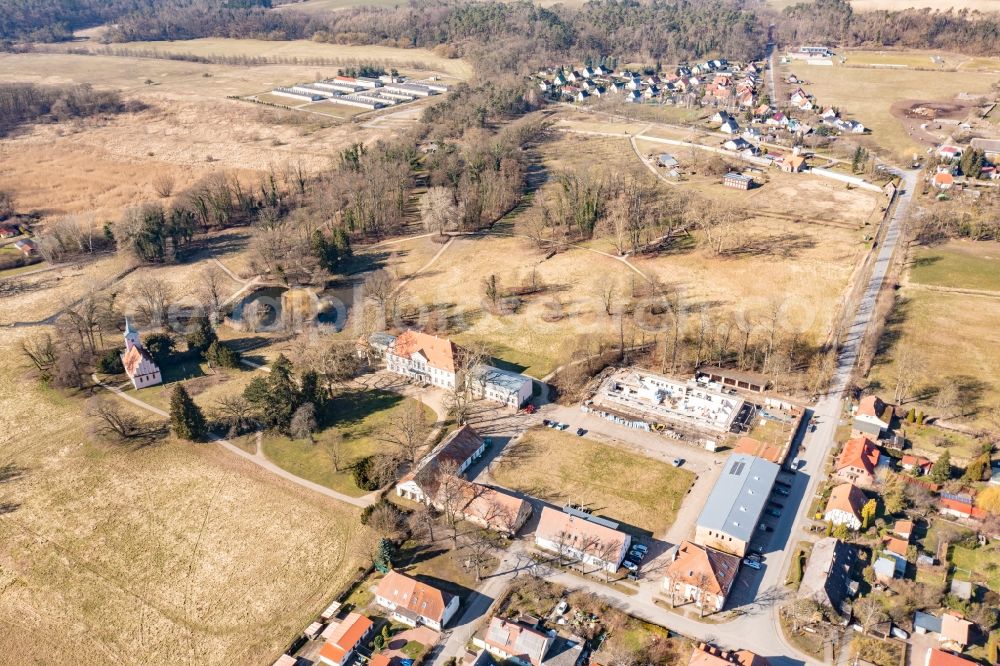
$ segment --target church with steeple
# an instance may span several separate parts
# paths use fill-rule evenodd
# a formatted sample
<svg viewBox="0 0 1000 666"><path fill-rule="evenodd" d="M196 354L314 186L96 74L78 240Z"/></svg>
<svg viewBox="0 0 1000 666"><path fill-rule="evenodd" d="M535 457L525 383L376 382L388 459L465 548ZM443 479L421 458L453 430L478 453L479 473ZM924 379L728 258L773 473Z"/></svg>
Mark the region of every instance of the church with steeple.
<svg viewBox="0 0 1000 666"><path fill-rule="evenodd" d="M132 328L128 319L126 317L124 334L125 344L125 350L121 357L125 371L136 389L144 388L162 383L161 371L141 342L138 331Z"/></svg>

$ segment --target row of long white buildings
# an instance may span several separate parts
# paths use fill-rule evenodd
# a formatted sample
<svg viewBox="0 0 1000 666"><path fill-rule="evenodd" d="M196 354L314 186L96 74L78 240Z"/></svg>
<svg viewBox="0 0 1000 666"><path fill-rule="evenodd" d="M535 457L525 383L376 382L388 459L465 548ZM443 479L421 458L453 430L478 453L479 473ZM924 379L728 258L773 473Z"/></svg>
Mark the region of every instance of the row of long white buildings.
<svg viewBox="0 0 1000 666"><path fill-rule="evenodd" d="M429 81L418 83L404 81L397 77L387 75L379 78L365 77L340 76L310 83L301 83L288 87L279 87L272 90L272 95L308 103L325 101L372 110L409 102L447 92L449 87L435 81Z"/></svg>

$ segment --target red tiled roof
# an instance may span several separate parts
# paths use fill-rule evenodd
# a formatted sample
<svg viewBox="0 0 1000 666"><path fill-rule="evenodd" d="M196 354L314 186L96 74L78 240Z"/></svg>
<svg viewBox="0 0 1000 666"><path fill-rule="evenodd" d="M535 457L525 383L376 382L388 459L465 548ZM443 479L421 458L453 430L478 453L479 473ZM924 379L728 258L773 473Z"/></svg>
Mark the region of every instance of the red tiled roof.
<svg viewBox="0 0 1000 666"><path fill-rule="evenodd" d="M845 483L835 487L832 491L824 513L834 510L840 510L851 514L860 519L861 515L861 510L866 500L864 493L857 487L850 483Z"/></svg>
<svg viewBox="0 0 1000 666"><path fill-rule="evenodd" d="M408 358L419 351L432 367L454 373L456 366L456 358L461 350L449 340L409 329L398 336L391 346L391 350L395 355Z"/></svg>
<svg viewBox="0 0 1000 666"><path fill-rule="evenodd" d="M957 655L952 654L936 648L932 648L927 657L926 666L962 666L977 663Z"/></svg>
<svg viewBox="0 0 1000 666"><path fill-rule="evenodd" d="M855 468L864 470L868 475L873 475L880 455L878 447L866 437L857 437L847 441L837 461L836 471L846 468Z"/></svg>
<svg viewBox="0 0 1000 666"><path fill-rule="evenodd" d="M327 639L320 651L320 655L338 663L342 662L347 654L353 650L374 624L371 620L357 613L351 613L337 625L326 630L323 635Z"/></svg>
<svg viewBox="0 0 1000 666"><path fill-rule="evenodd" d="M905 558L907 554L908 542L902 539L894 537L887 537L885 543L885 549L890 552Z"/></svg>
<svg viewBox="0 0 1000 666"><path fill-rule="evenodd" d="M939 500L939 507L957 512L976 519L982 519L986 517L986 512L970 502L968 503L948 497L941 497Z"/></svg>
<svg viewBox="0 0 1000 666"><path fill-rule="evenodd" d="M667 576L675 582L691 583L712 594L727 596L732 586L739 568L740 558L711 548L700 546L685 540L678 547L677 555L667 570Z"/></svg>
<svg viewBox="0 0 1000 666"><path fill-rule="evenodd" d="M409 577L391 570L379 583L376 590L377 595L392 602L398 606L441 623L444 619L445 610L451 597L438 589Z"/></svg>

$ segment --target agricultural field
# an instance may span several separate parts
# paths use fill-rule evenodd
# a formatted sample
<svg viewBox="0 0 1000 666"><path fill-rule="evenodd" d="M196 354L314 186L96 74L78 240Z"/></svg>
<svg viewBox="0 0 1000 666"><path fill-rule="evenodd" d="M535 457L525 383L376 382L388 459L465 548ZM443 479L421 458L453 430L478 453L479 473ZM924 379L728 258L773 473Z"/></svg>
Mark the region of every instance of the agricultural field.
<svg viewBox="0 0 1000 666"><path fill-rule="evenodd" d="M491 467L492 477L501 485L555 504L576 503L591 509L595 513L660 535L672 524L683 499L694 480L693 473L615 446L548 429L529 430L518 442L509 445Z"/></svg>
<svg viewBox="0 0 1000 666"><path fill-rule="evenodd" d="M39 636L44 636L47 653L71 655L76 664L146 664L148 654L157 654L163 663L270 663L307 621L347 585L370 545L355 511L284 482L213 445L183 443L168 438L143 447L111 445L90 432L90 419L82 417L85 398L44 388L23 374L16 345L28 331L14 330L0 340L0 415L0 467L5 471L0 485L0 619L6 627L0 640L0 654L37 654Z"/></svg>
<svg viewBox="0 0 1000 666"><path fill-rule="evenodd" d="M397 415L415 402L413 398L405 398L395 393L375 390L348 390L331 401L326 410L329 427L315 435L315 441L297 440L275 433L265 434L262 453L270 460L293 474L343 493L360 497L370 492L358 488L353 479L351 467L356 460L377 453L386 447L377 438L379 429L384 427ZM338 446L343 458L338 471L330 459L326 444ZM435 421L434 412L428 406L422 405L428 426Z"/></svg>
<svg viewBox="0 0 1000 666"><path fill-rule="evenodd" d="M973 94L988 92L997 79L996 73L956 71L927 71L905 68L878 69L846 66L813 67L800 63L779 66L779 73L783 76L792 71L809 83L802 88L814 95L819 106L836 106L844 114L865 124L873 132L868 140L898 159L909 159L915 153L924 154L926 146L909 135L901 120L893 114L893 105L909 100L949 102L962 92ZM932 66L928 55L927 65Z"/></svg>

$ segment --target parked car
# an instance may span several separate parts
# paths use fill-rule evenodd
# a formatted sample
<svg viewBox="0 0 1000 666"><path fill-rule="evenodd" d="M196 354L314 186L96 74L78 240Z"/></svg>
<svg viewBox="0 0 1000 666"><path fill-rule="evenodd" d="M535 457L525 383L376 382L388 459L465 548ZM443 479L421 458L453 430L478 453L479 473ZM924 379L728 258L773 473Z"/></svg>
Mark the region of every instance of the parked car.
<svg viewBox="0 0 1000 666"><path fill-rule="evenodd" d="M674 458L672 461L672 465L675 467L679 467L684 463L683 459L679 458Z"/></svg>
<svg viewBox="0 0 1000 666"><path fill-rule="evenodd" d="M548 419L543 419L543 426L545 426L547 427L551 425L552 421Z"/></svg>
<svg viewBox="0 0 1000 666"><path fill-rule="evenodd" d="M895 638L903 640L907 640L909 637L909 633L905 630L897 626L893 626L890 631L890 634Z"/></svg>
<svg viewBox="0 0 1000 666"><path fill-rule="evenodd" d="M576 433L577 436L583 436L586 432L587 431L583 428L577 428Z"/></svg>
<svg viewBox="0 0 1000 666"><path fill-rule="evenodd" d="M770 532L774 530L767 525L762 523L758 526L758 530L764 532Z"/></svg>
<svg viewBox="0 0 1000 666"><path fill-rule="evenodd" d="M766 514L771 516L774 517L780 517L782 513L778 510L773 508L767 508L765 511Z"/></svg>
<svg viewBox="0 0 1000 666"><path fill-rule="evenodd" d="M631 544L631 549L636 550L640 552L645 553L648 551L648 547L642 544L638 543Z"/></svg>
<svg viewBox="0 0 1000 666"><path fill-rule="evenodd" d="M781 496L788 497L790 493L788 489L782 486L776 485L773 490L776 494Z"/></svg>
<svg viewBox="0 0 1000 666"><path fill-rule="evenodd" d="M568 604L566 600L561 600L556 608L556 614L562 615L566 612L568 608Z"/></svg>
<svg viewBox="0 0 1000 666"><path fill-rule="evenodd" d="M763 561L763 559L761 555L757 553L752 553L747 556L748 561L749 560L755 561L759 563Z"/></svg>
<svg viewBox="0 0 1000 666"><path fill-rule="evenodd" d="M622 564L628 570L633 572L637 572L639 568L638 564L635 563L629 560L624 560Z"/></svg>
<svg viewBox="0 0 1000 666"><path fill-rule="evenodd" d="M744 564L748 567L755 570L760 570L762 566L760 561L748 558L744 560Z"/></svg>
<svg viewBox="0 0 1000 666"><path fill-rule="evenodd" d="M629 552L628 556L637 562L641 562L645 557L645 553L633 550Z"/></svg>
<svg viewBox="0 0 1000 666"><path fill-rule="evenodd" d="M776 509L780 509L784 508L784 505L774 500L772 500L768 502L769 506L770 506Z"/></svg>

